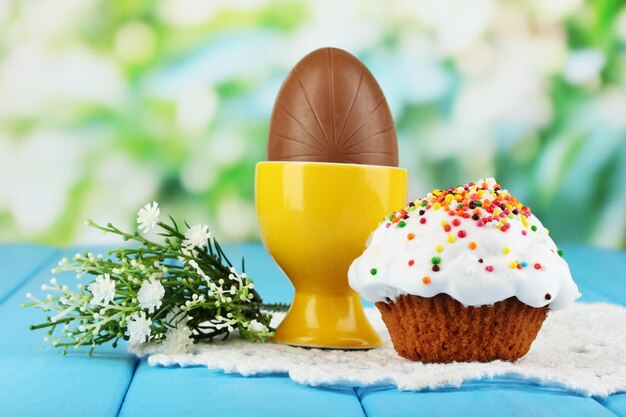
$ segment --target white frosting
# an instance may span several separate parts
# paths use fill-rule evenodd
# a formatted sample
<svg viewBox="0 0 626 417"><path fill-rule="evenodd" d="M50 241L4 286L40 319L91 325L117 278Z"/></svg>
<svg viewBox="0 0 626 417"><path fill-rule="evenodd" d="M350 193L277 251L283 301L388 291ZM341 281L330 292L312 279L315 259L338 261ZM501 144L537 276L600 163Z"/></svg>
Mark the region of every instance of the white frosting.
<svg viewBox="0 0 626 417"><path fill-rule="evenodd" d="M370 302L393 300L403 294L412 294L428 298L444 292L466 306L490 305L513 296L531 307L549 306L552 310L563 309L581 295L571 276L567 263L558 253L557 247L539 220L531 214L523 220L521 205L505 190L499 190L493 178L478 181L465 192L466 196L482 203L488 199L492 201L496 195L509 198L507 210L518 208L517 214L486 223L481 228L475 219L449 215L448 210L433 205L436 197L431 193L424 199L415 201L415 207L407 207L407 214L396 212L396 224L386 218L371 235L364 253L352 263L348 273L350 286ZM480 211L480 219L494 215L480 207L465 210L470 214ZM511 226L503 233L496 225L505 221ZM433 272L433 257L438 257L440 270ZM452 228L446 232L442 225L444 221ZM482 196L478 197L482 185L487 187ZM457 207L458 201L452 201L449 208ZM429 208L421 206L422 201L428 201ZM452 225L454 218L461 223L457 226ZM426 218L425 223L420 223L420 218Z"/></svg>

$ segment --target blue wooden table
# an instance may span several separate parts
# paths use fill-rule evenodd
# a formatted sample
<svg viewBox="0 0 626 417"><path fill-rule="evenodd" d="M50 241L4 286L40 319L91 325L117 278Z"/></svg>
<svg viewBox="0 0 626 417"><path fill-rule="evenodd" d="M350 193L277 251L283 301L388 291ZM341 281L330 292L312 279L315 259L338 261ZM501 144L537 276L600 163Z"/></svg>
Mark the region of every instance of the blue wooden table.
<svg viewBox="0 0 626 417"><path fill-rule="evenodd" d="M92 417L135 416L343 416L523 416L626 416L626 393L599 399L581 397L560 389L542 387L512 379L485 380L465 383L458 389L444 389L425 392L401 392L395 389L317 389L296 384L283 375L246 378L241 376L210 371L205 368L173 368L153 367L129 354L123 348L100 347L90 359L84 351L69 351L66 357L43 341L44 332L28 331L28 325L42 321L44 314L41 310L18 308L27 292L40 293L40 286L51 278L50 270L61 257L84 251L103 252L102 248L75 248L67 250L35 245L0 245L0 416ZM583 294L582 302L604 301L626 305L626 253L572 245L563 246L574 276ZM261 246L255 244L229 245L226 249L232 259L245 255L248 273L267 302L290 301L293 291ZM57 277L62 282L72 282L73 275Z"/></svg>

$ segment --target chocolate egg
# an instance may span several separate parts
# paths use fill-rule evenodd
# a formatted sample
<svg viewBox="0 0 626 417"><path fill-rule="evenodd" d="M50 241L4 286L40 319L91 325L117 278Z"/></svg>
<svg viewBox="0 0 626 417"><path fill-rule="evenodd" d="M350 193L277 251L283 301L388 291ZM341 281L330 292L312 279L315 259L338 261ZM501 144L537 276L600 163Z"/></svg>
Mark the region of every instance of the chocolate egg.
<svg viewBox="0 0 626 417"><path fill-rule="evenodd" d="M392 116L382 90L371 73L357 58L345 51L334 48L321 48L307 55L289 73L278 94L271 118L268 145L268 159L275 161L305 161L364 164L398 166L398 152L396 132Z"/></svg>

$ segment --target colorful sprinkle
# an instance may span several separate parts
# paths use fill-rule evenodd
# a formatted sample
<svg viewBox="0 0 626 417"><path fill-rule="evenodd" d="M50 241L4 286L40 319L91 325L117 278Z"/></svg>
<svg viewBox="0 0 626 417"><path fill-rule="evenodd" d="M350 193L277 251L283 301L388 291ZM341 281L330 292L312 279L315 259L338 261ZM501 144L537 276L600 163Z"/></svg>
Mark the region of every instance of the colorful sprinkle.
<svg viewBox="0 0 626 417"><path fill-rule="evenodd" d="M435 265L437 265L441 263L441 258L437 256L435 256L431 258L431 263Z"/></svg>
<svg viewBox="0 0 626 417"><path fill-rule="evenodd" d="M545 298L547 300L551 300L552 296L550 295L552 294L546 293Z"/></svg>
<svg viewBox="0 0 626 417"><path fill-rule="evenodd" d="M521 261L521 266L522 268L526 268L528 265L528 263L523 261L522 263Z"/></svg>
<svg viewBox="0 0 626 417"><path fill-rule="evenodd" d="M411 260L408 261L408 266L413 266L415 262L412 258Z"/></svg>
<svg viewBox="0 0 626 417"><path fill-rule="evenodd" d="M510 253L510 248L508 247L504 247L502 250L503 253L506 254Z"/></svg>
<svg viewBox="0 0 626 417"><path fill-rule="evenodd" d="M409 240L413 240L415 238L415 234L414 233L410 233L407 235L407 239Z"/></svg>
<svg viewBox="0 0 626 417"><path fill-rule="evenodd" d="M491 265L486 266L485 268L488 272L492 272L494 271L494 267Z"/></svg>
<svg viewBox="0 0 626 417"><path fill-rule="evenodd" d="M432 267L432 271L437 272L440 270L440 266L438 265L433 265Z"/></svg>
<svg viewBox="0 0 626 417"><path fill-rule="evenodd" d="M477 243L473 241L469 243L469 247L471 250L475 250L477 247Z"/></svg>
<svg viewBox="0 0 626 417"><path fill-rule="evenodd" d="M375 268L373 268L370 270L370 274L373 276L377 274L377 269Z"/></svg>
<svg viewBox="0 0 626 417"><path fill-rule="evenodd" d="M422 282L427 285L428 284L430 284L431 280L432 279L428 276L424 276L422 279Z"/></svg>
<svg viewBox="0 0 626 417"><path fill-rule="evenodd" d="M389 217L387 223L394 223L401 227L405 227L410 220L409 212L414 210L419 213L420 224L427 224L427 210L442 210L451 217L446 222L442 222L441 226L446 233L448 243L453 243L459 238L464 238L472 232L468 227L453 234L452 229L461 226L464 219L471 219L477 227L496 228L503 233L508 232L515 221L520 221L525 228L521 231L523 235L527 235L527 229L537 232L539 226L529 224L529 219L533 218L530 209L522 204L507 192L489 180L478 183L472 183L443 190L434 190L423 199L418 199L407 204L405 208Z"/></svg>
<svg viewBox="0 0 626 417"><path fill-rule="evenodd" d="M536 263L535 262L534 267L536 270L540 270L542 267L540 263Z"/></svg>
<svg viewBox="0 0 626 417"><path fill-rule="evenodd" d="M478 261L479 263L483 263L485 261L481 258L479 258Z"/></svg>
<svg viewBox="0 0 626 417"><path fill-rule="evenodd" d="M560 257L563 257L564 253L565 252L561 249L558 249L557 252Z"/></svg>
<svg viewBox="0 0 626 417"><path fill-rule="evenodd" d="M436 252L439 253L443 252L444 248L444 246L440 244L435 247Z"/></svg>

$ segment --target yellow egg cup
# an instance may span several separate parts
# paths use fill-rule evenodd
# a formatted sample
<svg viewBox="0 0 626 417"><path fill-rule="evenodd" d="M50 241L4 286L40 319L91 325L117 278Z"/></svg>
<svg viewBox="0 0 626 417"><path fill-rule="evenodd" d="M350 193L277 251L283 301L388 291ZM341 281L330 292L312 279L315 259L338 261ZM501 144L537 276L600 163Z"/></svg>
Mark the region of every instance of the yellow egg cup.
<svg viewBox="0 0 626 417"><path fill-rule="evenodd" d="M295 287L295 296L289 311L276 331L274 342L299 346L350 349L378 348L382 342L365 317L359 295L348 286L347 272L351 262L361 254L368 236L387 214L402 207L406 201L407 179L406 170L392 167L309 162L261 162L256 165L256 206L262 239L268 251Z"/></svg>

